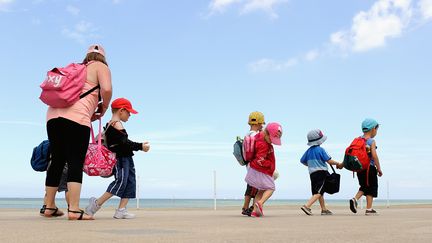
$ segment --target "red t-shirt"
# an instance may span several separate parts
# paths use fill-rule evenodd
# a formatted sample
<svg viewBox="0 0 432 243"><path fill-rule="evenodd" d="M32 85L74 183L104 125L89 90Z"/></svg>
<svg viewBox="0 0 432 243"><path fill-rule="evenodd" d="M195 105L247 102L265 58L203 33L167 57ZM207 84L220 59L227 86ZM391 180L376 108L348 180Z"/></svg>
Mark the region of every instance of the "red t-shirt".
<svg viewBox="0 0 432 243"><path fill-rule="evenodd" d="M267 143L267 142L264 137L264 132L261 132L255 136L255 155L251 162L249 163L251 168L268 175L272 177L275 169L275 159L274 150L272 144Z"/></svg>

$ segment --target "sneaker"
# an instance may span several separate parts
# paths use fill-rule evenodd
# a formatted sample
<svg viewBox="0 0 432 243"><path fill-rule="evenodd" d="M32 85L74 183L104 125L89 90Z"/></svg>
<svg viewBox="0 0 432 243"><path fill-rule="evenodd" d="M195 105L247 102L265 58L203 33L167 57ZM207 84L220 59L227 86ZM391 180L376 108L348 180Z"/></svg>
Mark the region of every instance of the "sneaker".
<svg viewBox="0 0 432 243"><path fill-rule="evenodd" d="M357 204L358 206L357 201L355 198L353 198L349 200L350 205L350 209L353 213L357 213Z"/></svg>
<svg viewBox="0 0 432 243"><path fill-rule="evenodd" d="M252 212L250 216L256 218L256 217L260 217L260 215L255 212Z"/></svg>
<svg viewBox="0 0 432 243"><path fill-rule="evenodd" d="M89 204L85 209L85 213L88 215L92 216L102 207L97 204L97 199L95 197L91 197L89 200Z"/></svg>
<svg viewBox="0 0 432 243"><path fill-rule="evenodd" d="M304 205L300 208L304 211L302 212L306 213L308 215L312 215L312 213L311 209L307 207Z"/></svg>
<svg viewBox="0 0 432 243"><path fill-rule="evenodd" d="M256 211L259 216L264 216L262 204L261 206L257 201L255 204L256 208L257 206L256 210L257 209Z"/></svg>
<svg viewBox="0 0 432 243"><path fill-rule="evenodd" d="M248 209L242 208L242 213L241 214L246 216L250 216L248 215L249 207Z"/></svg>
<svg viewBox="0 0 432 243"><path fill-rule="evenodd" d="M371 210L366 210L365 213L365 215L370 216L380 215L378 213L378 212L373 209L369 209Z"/></svg>
<svg viewBox="0 0 432 243"><path fill-rule="evenodd" d="M333 215L333 214L330 210L326 209L327 210L323 210L321 211L321 215Z"/></svg>
<svg viewBox="0 0 432 243"><path fill-rule="evenodd" d="M122 208L124 209L117 209L113 217L113 218L120 219L131 219L135 218L135 215L130 213L128 213L126 208Z"/></svg>

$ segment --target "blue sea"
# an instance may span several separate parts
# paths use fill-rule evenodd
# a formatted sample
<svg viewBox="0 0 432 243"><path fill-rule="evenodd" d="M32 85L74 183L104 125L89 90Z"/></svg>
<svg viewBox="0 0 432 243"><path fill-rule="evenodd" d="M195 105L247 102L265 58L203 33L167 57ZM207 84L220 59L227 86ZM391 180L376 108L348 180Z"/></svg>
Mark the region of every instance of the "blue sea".
<svg viewBox="0 0 432 243"><path fill-rule="evenodd" d="M180 208L214 208L214 199L147 199L143 198L139 200L139 208L152 208L159 209ZM14 209L27 208L32 209L40 208L43 203L43 198L0 198L0 209ZM374 200L374 205L379 206L413 205L432 205L432 200L378 200ZM280 206L292 206L303 205L308 199L271 199L265 204L269 205ZM217 199L216 204L218 208L223 207L241 207L244 201L240 199ZM347 205L347 200L326 200L327 204L336 206L341 205ZM104 207L117 207L119 202L118 198L112 198L105 203ZM56 202L58 207L63 208L67 207L64 199L60 198L56 200ZM134 199L129 202L129 208L137 208L137 200ZM88 198L83 198L80 202L81 208L88 204Z"/></svg>

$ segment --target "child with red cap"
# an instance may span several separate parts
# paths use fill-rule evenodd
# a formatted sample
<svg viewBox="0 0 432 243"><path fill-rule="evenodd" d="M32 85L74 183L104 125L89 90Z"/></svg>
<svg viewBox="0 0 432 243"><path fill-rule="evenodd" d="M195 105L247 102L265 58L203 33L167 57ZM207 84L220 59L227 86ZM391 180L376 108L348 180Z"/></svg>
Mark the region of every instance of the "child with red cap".
<svg viewBox="0 0 432 243"><path fill-rule="evenodd" d="M136 198L136 183L134 162L132 158L133 152L141 150L145 152L149 152L150 146L148 142L139 143L128 140L128 134L123 126L122 122L127 122L131 114L137 114L138 112L132 108L131 102L124 98L118 98L112 102L111 106L112 110L112 118L107 124L105 131L105 141L109 150L116 153L117 162L113 170L115 180L109 185L106 191L101 197L97 199L94 197L90 198L89 204L85 210L87 214L93 216L109 198L115 195L121 198L118 209L116 211L113 217L117 219L127 219L134 218L135 215L127 212L126 206L130 198Z"/></svg>
<svg viewBox="0 0 432 243"><path fill-rule="evenodd" d="M255 136L255 156L249 163L248 171L245 180L249 185L258 189L258 192L255 198L255 203L253 211L251 214L252 217L257 217L264 216L263 211L263 205L272 195L275 189L274 179L273 175L276 167L276 161L272 144L281 145L282 128L280 124L274 122L268 124L264 130L256 135Z"/></svg>

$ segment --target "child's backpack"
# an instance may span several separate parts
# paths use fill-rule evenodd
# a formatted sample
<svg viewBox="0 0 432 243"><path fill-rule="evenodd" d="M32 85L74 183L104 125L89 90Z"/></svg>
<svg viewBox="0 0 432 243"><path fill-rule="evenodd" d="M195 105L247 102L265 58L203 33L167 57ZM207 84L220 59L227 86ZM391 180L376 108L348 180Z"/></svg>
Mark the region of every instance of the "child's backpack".
<svg viewBox="0 0 432 243"><path fill-rule="evenodd" d="M348 148L346 149L344 159L343 161L344 167L348 170L355 172L360 172L364 170L367 170L367 176L369 171L370 165L370 159L367 153L366 144L366 139L362 137L359 137L354 139ZM368 183L368 175L367 178L367 185Z"/></svg>
<svg viewBox="0 0 432 243"><path fill-rule="evenodd" d="M42 172L47 170L48 165L51 159L50 146L50 144L48 140L44 140L37 146L33 149L33 151L30 163L31 163L32 168L36 171Z"/></svg>
<svg viewBox="0 0 432 243"><path fill-rule="evenodd" d="M41 94L39 98L46 104L54 108L63 108L68 107L72 105L80 99L86 96L98 88L99 88L99 84L83 94L81 93L87 78L87 74L86 69L88 64L71 63L67 66L62 68L55 68L47 72L47 76L43 83L40 86L42 90Z"/></svg>
<svg viewBox="0 0 432 243"><path fill-rule="evenodd" d="M254 158L255 150L255 134L253 135L248 135L244 137L243 142L243 147L242 145L243 152L243 156L245 160L245 161L249 162L250 161Z"/></svg>
<svg viewBox="0 0 432 243"><path fill-rule="evenodd" d="M245 166L248 162L244 159L243 154L243 139L242 139L238 136L237 135L236 141L233 146L233 154L235 158L236 158L238 162L241 166Z"/></svg>

